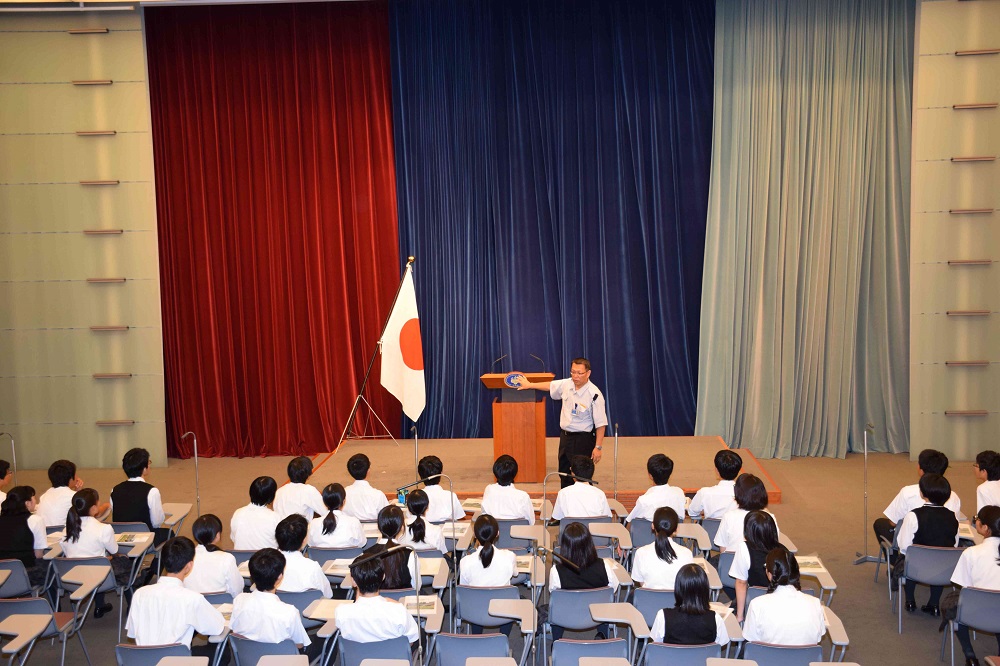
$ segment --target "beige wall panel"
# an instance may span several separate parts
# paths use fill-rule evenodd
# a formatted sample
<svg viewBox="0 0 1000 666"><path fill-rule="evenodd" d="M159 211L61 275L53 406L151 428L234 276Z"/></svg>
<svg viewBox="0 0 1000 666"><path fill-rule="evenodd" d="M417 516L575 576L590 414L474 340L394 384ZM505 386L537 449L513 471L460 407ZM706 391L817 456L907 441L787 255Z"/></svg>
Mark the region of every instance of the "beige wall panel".
<svg viewBox="0 0 1000 666"><path fill-rule="evenodd" d="M145 82L130 83L120 82L110 86L100 86L84 88L66 85L35 84L0 86L0 134L57 132L61 133L96 130L115 130L119 132L149 132L148 102ZM107 141L107 138L94 137L92 141Z"/></svg>
<svg viewBox="0 0 1000 666"><path fill-rule="evenodd" d="M948 160L956 156L981 155L1000 155L1000 110L974 111L956 111L948 107L947 109L915 109L914 114L913 159L920 161L941 159Z"/></svg>
<svg viewBox="0 0 1000 666"><path fill-rule="evenodd" d="M107 285L114 288L101 288L78 281L56 282L25 282L0 284L0 304L7 306L0 309L0 329L27 329L88 327L94 325L105 325L109 322L127 322L133 326L160 327L160 298L158 280L131 280L121 285Z"/></svg>
<svg viewBox="0 0 1000 666"><path fill-rule="evenodd" d="M0 248L0 281L69 280L84 280L88 278L118 277L152 280L158 279L158 258L155 234L148 232L105 236L89 236L82 233L38 234L8 234ZM122 285L94 285L94 289L112 290Z"/></svg>
<svg viewBox="0 0 1000 666"><path fill-rule="evenodd" d="M911 411L911 459L915 459L923 448L934 448L947 454L953 464L957 461L973 460L978 452L988 449L996 450L996 443L1000 438L1000 414L993 413L985 417L946 417L941 409L941 413L922 413L915 410ZM972 515L975 507L964 506L965 513Z"/></svg>
<svg viewBox="0 0 1000 666"><path fill-rule="evenodd" d="M953 55L923 56L920 61L921 73L920 84L915 102L915 107L949 107L957 101L971 102L1000 101L1000 55L958 57ZM997 36L997 42L994 46L1000 49L1000 36Z"/></svg>
<svg viewBox="0 0 1000 666"><path fill-rule="evenodd" d="M132 30L93 35L70 35L64 32L0 32L0 83L64 82L79 80L110 79L114 81L145 81L146 75L143 40L141 30Z"/></svg>
<svg viewBox="0 0 1000 666"><path fill-rule="evenodd" d="M910 397L910 408L916 412L927 412L953 408L974 409L991 409L996 401L995 396L1000 395L1000 359L994 365L985 367L949 367L942 364L920 364L911 367L911 382L915 388Z"/></svg>
<svg viewBox="0 0 1000 666"><path fill-rule="evenodd" d="M942 314L917 314L916 309L920 304L914 301L911 305L911 334L910 339L911 363L942 362L950 360L1000 360L1000 313L995 313L988 317L952 317Z"/></svg>
<svg viewBox="0 0 1000 666"><path fill-rule="evenodd" d="M974 2L955 1L922 2L919 27L919 54L947 53L959 50L1000 47L1000 37L995 28L1000 22L1000 3L996 0L981 0Z"/></svg>
<svg viewBox="0 0 1000 666"><path fill-rule="evenodd" d="M950 266L946 264L911 264L911 290L921 295L912 310L913 315L948 311L952 310L987 309L993 311L1000 311L1000 263L988 266Z"/></svg>
<svg viewBox="0 0 1000 666"><path fill-rule="evenodd" d="M5 407L4 419L12 423L56 423L75 422L86 424L105 419L131 419L137 421L162 421L164 417L163 381L161 375L135 376L127 380L96 380L89 376L77 377L32 377L0 378L0 400Z"/></svg>
<svg viewBox="0 0 1000 666"><path fill-rule="evenodd" d="M0 423L0 428L10 431L16 439L19 467L26 469L46 469L52 461L61 458L71 459L81 468L111 468L120 467L122 455L131 448L142 447L150 451L152 465L165 467L166 461L165 449L166 443L164 422L148 422L126 427L100 427L90 424L30 424L16 425ZM106 498L111 488L103 488L98 491Z"/></svg>
<svg viewBox="0 0 1000 666"><path fill-rule="evenodd" d="M142 183L125 183L112 187L85 187L78 184L6 186L0 187L0 232L39 232L82 231L88 229L112 228L155 231L156 227L154 186L152 182Z"/></svg>
<svg viewBox="0 0 1000 666"><path fill-rule="evenodd" d="M67 12L6 14L0 28L4 32L64 31L76 28L107 28L112 31L121 30L141 30L142 25L140 11L101 11L92 13L80 12Z"/></svg>
<svg viewBox="0 0 1000 666"><path fill-rule="evenodd" d="M152 143L150 135L134 133L108 137L85 138L67 134L55 135L0 135L0 154L7 157L0 162L0 183L43 183L106 179L124 181L153 181Z"/></svg>
<svg viewBox="0 0 1000 666"><path fill-rule="evenodd" d="M953 259L967 259L990 258L1000 263L1000 231L997 227L1000 215L982 216L955 216L943 213L912 214L910 256L912 265L932 261L945 261Z"/></svg>
<svg viewBox="0 0 1000 666"><path fill-rule="evenodd" d="M9 354L0 354L0 376L63 375L83 374L90 375L96 372L131 372L137 374L163 374L163 366L161 328L157 327L133 328L126 332L93 332L87 329L17 330L0 330L0 349L15 351Z"/></svg>
<svg viewBox="0 0 1000 666"><path fill-rule="evenodd" d="M954 163L949 162L919 162L914 167L913 174L915 182L922 185L913 189L912 201L913 211L945 211L956 208L984 208L1000 206L1000 162L972 163Z"/></svg>

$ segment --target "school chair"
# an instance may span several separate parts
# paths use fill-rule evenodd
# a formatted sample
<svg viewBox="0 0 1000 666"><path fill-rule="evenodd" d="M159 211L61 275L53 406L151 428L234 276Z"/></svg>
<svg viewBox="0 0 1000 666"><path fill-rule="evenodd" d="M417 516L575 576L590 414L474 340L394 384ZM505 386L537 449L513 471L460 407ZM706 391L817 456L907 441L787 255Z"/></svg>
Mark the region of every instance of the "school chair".
<svg viewBox="0 0 1000 666"><path fill-rule="evenodd" d="M947 587L952 585L951 577L963 550L960 548L911 545L907 551L904 563L904 572L899 581L899 589L897 596L898 633L902 634L903 601L905 596L903 588L907 580L911 580L923 585Z"/></svg>
<svg viewBox="0 0 1000 666"><path fill-rule="evenodd" d="M650 544L654 542L655 538L651 528L651 521L641 518L637 518L629 523L629 530L634 550Z"/></svg>
<svg viewBox="0 0 1000 666"><path fill-rule="evenodd" d="M123 619L125 592L128 587L118 585L113 571L104 555L86 558L71 558L59 557L51 560L51 565L55 574L56 594L55 608L59 609L63 594L71 597L73 592L80 587L78 584L66 581L65 576L78 565L108 568L106 578L88 599L86 604L78 601L74 606L74 610L78 611L82 606L84 620L93 603L95 593L114 592L118 598L118 639L120 643ZM83 624L81 620L80 629Z"/></svg>
<svg viewBox="0 0 1000 666"><path fill-rule="evenodd" d="M306 553L309 558L317 562L324 567L328 561L335 560L342 560L347 559L352 560L359 556L363 551L362 547L348 548L330 548L308 547Z"/></svg>
<svg viewBox="0 0 1000 666"><path fill-rule="evenodd" d="M404 635L390 640L365 643L361 643L341 638L339 642L340 650L341 666L359 666L366 659L401 659L410 660L411 654L409 642ZM247 666L242 663L236 666Z"/></svg>
<svg viewBox="0 0 1000 666"><path fill-rule="evenodd" d="M303 626L306 631L322 626L325 622L321 620L314 620L304 616L303 613L314 601L325 598L322 591L317 589L303 590L305 591L292 592L277 590L276 593L279 599L285 603L293 606L298 610L302 620Z"/></svg>
<svg viewBox="0 0 1000 666"><path fill-rule="evenodd" d="M291 640L287 639L279 643L264 643L251 640L234 633L230 635L230 641L237 666L256 666L261 657L272 655L299 655L298 648Z"/></svg>
<svg viewBox="0 0 1000 666"><path fill-rule="evenodd" d="M89 664L90 660L77 623L77 615L73 612L54 612L46 599L38 597L27 598L9 599L0 600L0 622L13 615L37 615L46 617L49 621L42 633L25 648L19 663L26 663L37 640L58 638L61 644L60 666L64 666L66 659L66 643L76 634Z"/></svg>
<svg viewBox="0 0 1000 666"><path fill-rule="evenodd" d="M652 626L655 621L657 615L663 608L673 608L675 604L675 599L673 590L661 590L642 588L635 588L632 603L639 610L648 626Z"/></svg>
<svg viewBox="0 0 1000 666"><path fill-rule="evenodd" d="M249 559L258 551L254 550L230 550L226 551L233 555L236 560L237 566L249 561Z"/></svg>
<svg viewBox="0 0 1000 666"><path fill-rule="evenodd" d="M510 657L510 651L508 637L499 633L474 635L445 633L438 635L435 645L438 666L465 666L467 658L475 658ZM429 664L431 655L428 655L425 661Z"/></svg>
<svg viewBox="0 0 1000 666"><path fill-rule="evenodd" d="M511 527L516 526L526 526L530 524L527 520L521 519L496 519L499 529L499 533L495 547L513 551L517 554L522 554L527 553L529 549L526 545L523 539L515 539L511 537Z"/></svg>
<svg viewBox="0 0 1000 666"><path fill-rule="evenodd" d="M583 524L590 532L590 525L594 523L608 523L613 522L614 518L602 516L594 517L564 517L560 522L558 536L556 543L557 550L565 527L571 523L576 522ZM614 556L612 548L612 539L605 537L592 537L596 548L598 557L603 558L610 558Z"/></svg>
<svg viewBox="0 0 1000 666"><path fill-rule="evenodd" d="M578 666L580 658L591 657L606 659L623 659L628 660L629 656L628 644L624 639L616 638L604 640L581 640L561 639L553 642L551 666Z"/></svg>
<svg viewBox="0 0 1000 666"><path fill-rule="evenodd" d="M28 595L33 596L40 596L42 591L40 586L31 586L25 566L20 560L14 559L0 560L0 570L9 572L8 577L0 587L0 598L11 598L20 597Z"/></svg>
<svg viewBox="0 0 1000 666"><path fill-rule="evenodd" d="M558 626L571 631L583 631L594 629L604 623L594 620L590 612L590 604L612 603L614 599L614 591L609 587L575 590L558 589L550 592L549 616L543 625L541 636L543 651L543 664L547 664L548 644L548 639L551 634L552 626Z"/></svg>
<svg viewBox="0 0 1000 666"><path fill-rule="evenodd" d="M960 624L976 630L992 634L1000 634L1000 591L996 591L970 587L966 587L960 590L956 619L950 621L948 635L950 635L951 653L951 665L955 665L955 634ZM943 661L946 640L947 636L942 636L941 653L940 657Z"/></svg>
<svg viewBox="0 0 1000 666"><path fill-rule="evenodd" d="M804 666L823 659L823 651L821 645L809 646L781 646L747 641L745 645L743 655L744 659L751 659L768 666Z"/></svg>
<svg viewBox="0 0 1000 666"><path fill-rule="evenodd" d="M118 644L115 649L117 666L157 666L162 658L169 657L191 657L190 649L184 644L176 643L167 645L153 646L140 646L129 644Z"/></svg>
<svg viewBox="0 0 1000 666"><path fill-rule="evenodd" d="M711 518L702 518L699 522L703 528L704 528L708 535L713 546L715 538L721 523L721 519Z"/></svg>
<svg viewBox="0 0 1000 666"><path fill-rule="evenodd" d="M461 630L462 623L473 624L492 629L502 626L511 622L509 618L500 618L490 615L488 611L490 601L494 599L519 599L519 590L512 585L499 587L474 587L459 585L457 589L457 608L455 630ZM465 633L470 633L468 625Z"/></svg>
<svg viewBox="0 0 1000 666"><path fill-rule="evenodd" d="M720 658L722 653L719 645L714 643L699 645L676 645L661 643L649 643L645 650L644 666L656 666L662 664L669 664L673 666L705 666L707 658Z"/></svg>

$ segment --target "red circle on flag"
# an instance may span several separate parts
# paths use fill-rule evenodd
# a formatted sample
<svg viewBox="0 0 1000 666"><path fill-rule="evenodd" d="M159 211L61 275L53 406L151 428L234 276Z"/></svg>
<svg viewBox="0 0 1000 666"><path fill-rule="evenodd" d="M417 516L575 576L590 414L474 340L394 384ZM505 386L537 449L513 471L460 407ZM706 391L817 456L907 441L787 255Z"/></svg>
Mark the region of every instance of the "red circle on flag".
<svg viewBox="0 0 1000 666"><path fill-rule="evenodd" d="M409 368L416 371L421 371L424 369L419 322L418 318L411 318L402 326L399 336L399 341L403 363Z"/></svg>

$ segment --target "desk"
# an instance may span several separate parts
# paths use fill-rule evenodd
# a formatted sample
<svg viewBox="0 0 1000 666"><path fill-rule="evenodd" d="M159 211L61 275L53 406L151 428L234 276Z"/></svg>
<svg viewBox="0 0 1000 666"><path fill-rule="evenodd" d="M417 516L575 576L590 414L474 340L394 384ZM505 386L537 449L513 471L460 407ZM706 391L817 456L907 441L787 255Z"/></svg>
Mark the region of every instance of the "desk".
<svg viewBox="0 0 1000 666"><path fill-rule="evenodd" d="M540 557L528 555L524 555L516 557L517 565L518 575L527 574L531 577L527 583L533 588L545 587L546 569L544 560Z"/></svg>
<svg viewBox="0 0 1000 666"><path fill-rule="evenodd" d="M5 569L0 569L0 588L4 585L8 579L10 575L10 571Z"/></svg>
<svg viewBox="0 0 1000 666"><path fill-rule="evenodd" d="M722 589L722 582L716 569L705 559L696 557L691 561L705 570L709 583L710 590L716 592Z"/></svg>
<svg viewBox="0 0 1000 666"><path fill-rule="evenodd" d="M536 631L536 616L534 603L527 599L492 599L489 604L488 611L490 615L502 618L514 619L519 623L522 633L526 635L533 635Z"/></svg>
<svg viewBox="0 0 1000 666"><path fill-rule="evenodd" d="M162 527L169 528L172 532L176 532L175 525L179 530L179 525L183 522L190 512L192 508L192 504L188 503L164 503L162 506L166 517L162 524Z"/></svg>
<svg viewBox="0 0 1000 666"><path fill-rule="evenodd" d="M578 662L579 666L630 666L628 660L623 658L588 657L581 657Z"/></svg>
<svg viewBox="0 0 1000 666"><path fill-rule="evenodd" d="M309 666L308 656L304 655L267 655L260 658L257 663L257 666Z"/></svg>
<svg viewBox="0 0 1000 666"><path fill-rule="evenodd" d="M753 660L739 659L715 658L707 658L707 666L758 666L757 662ZM842 666L850 666L845 664Z"/></svg>
<svg viewBox="0 0 1000 666"><path fill-rule="evenodd" d="M621 587L630 587L634 585L634 583L628 571L616 561L612 560L605 560L611 562L613 571L615 574Z"/></svg>
<svg viewBox="0 0 1000 666"><path fill-rule="evenodd" d="M589 530L593 536L606 537L614 539L622 550L627 551L632 550L632 542L630 533L621 523L615 522L609 522L607 523L590 523Z"/></svg>
<svg viewBox="0 0 1000 666"><path fill-rule="evenodd" d="M609 506L619 521L620 520L625 519L629 514L629 512L625 510L622 504L617 500L612 498L608 498L608 502Z"/></svg>
<svg viewBox="0 0 1000 666"><path fill-rule="evenodd" d="M827 633L830 638L833 645L831 649L830 661L835 661L834 657L837 647L841 648L841 659L843 658L849 645L849 640L841 620L828 606L823 606L824 615L827 628Z"/></svg>
<svg viewBox="0 0 1000 666"><path fill-rule="evenodd" d="M712 550L712 546L711 539L703 526L697 523L679 523L674 538L691 539L696 542L698 550L704 554Z"/></svg>
<svg viewBox="0 0 1000 666"><path fill-rule="evenodd" d="M410 661L401 659L365 659L361 661L360 666L411 666Z"/></svg>
<svg viewBox="0 0 1000 666"><path fill-rule="evenodd" d="M95 591L107 578L111 570L110 565L78 565L69 570L62 578L63 582L80 585L70 596L71 601L76 602L82 601Z"/></svg>
<svg viewBox="0 0 1000 666"><path fill-rule="evenodd" d="M25 648L30 648L38 637L44 632L52 618L51 616L43 615L14 614L7 617L0 624L0 635L13 636L12 640L3 647L2 653L6 655L15 655Z"/></svg>
<svg viewBox="0 0 1000 666"><path fill-rule="evenodd" d="M124 554L131 558L136 558L144 556L153 543L154 534L150 532L135 532L129 533L116 534L115 538L118 545L119 554ZM49 560L53 559L62 555L61 542L63 535L60 534L59 540L54 543L49 540L50 548L44 555L44 559ZM128 543L119 540L126 536L132 537L132 541ZM127 552L123 552L123 549L131 549Z"/></svg>
<svg viewBox="0 0 1000 666"><path fill-rule="evenodd" d="M533 525L515 525L511 527L510 533L512 538L527 540L534 542L534 548L540 547L550 549L551 547L551 535L543 524L537 523Z"/></svg>
<svg viewBox="0 0 1000 666"><path fill-rule="evenodd" d="M648 639L650 635L650 629L646 624L642 614L630 603L596 603L590 605L591 616L596 621L627 625L637 639Z"/></svg>
<svg viewBox="0 0 1000 666"><path fill-rule="evenodd" d="M466 666L517 666L517 661L511 657L468 657L465 662Z"/></svg>
<svg viewBox="0 0 1000 666"><path fill-rule="evenodd" d="M816 580L820 586L820 601L828 606L832 601L837 586L831 575L816 554L808 556L796 556L800 566L800 576L812 578ZM808 565L819 563L818 566L808 566Z"/></svg>
<svg viewBox="0 0 1000 666"><path fill-rule="evenodd" d="M474 535L471 522L455 522L454 525L450 522L441 524L442 532L446 542L450 540L456 541L454 548L460 552L468 549Z"/></svg>
<svg viewBox="0 0 1000 666"><path fill-rule="evenodd" d="M783 532L779 532L778 539L781 544L786 547L789 552L793 554L797 553L797 548L793 541Z"/></svg>
<svg viewBox="0 0 1000 666"><path fill-rule="evenodd" d="M980 534L967 523L964 522L959 524L959 535L960 539L971 541L976 545L978 545L982 543L984 539ZM993 661L997 661L995 657Z"/></svg>

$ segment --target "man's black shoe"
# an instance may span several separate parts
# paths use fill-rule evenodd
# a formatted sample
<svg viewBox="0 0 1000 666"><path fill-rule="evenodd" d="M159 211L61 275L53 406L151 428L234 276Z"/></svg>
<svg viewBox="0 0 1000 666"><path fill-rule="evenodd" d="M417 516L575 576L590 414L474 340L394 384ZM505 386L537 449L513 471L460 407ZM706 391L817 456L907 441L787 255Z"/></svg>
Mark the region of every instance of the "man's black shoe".
<svg viewBox="0 0 1000 666"><path fill-rule="evenodd" d="M95 619L100 619L105 615L113 610L113 606L111 603L107 603L100 606L95 607L94 614Z"/></svg>
<svg viewBox="0 0 1000 666"><path fill-rule="evenodd" d="M911 613L915 611L916 610L916 606L915 602L913 602L907 601L905 605L906 611Z"/></svg>
<svg viewBox="0 0 1000 666"><path fill-rule="evenodd" d="M936 617L940 617L940 608L936 605L932 605L928 604L921 607L922 612Z"/></svg>

